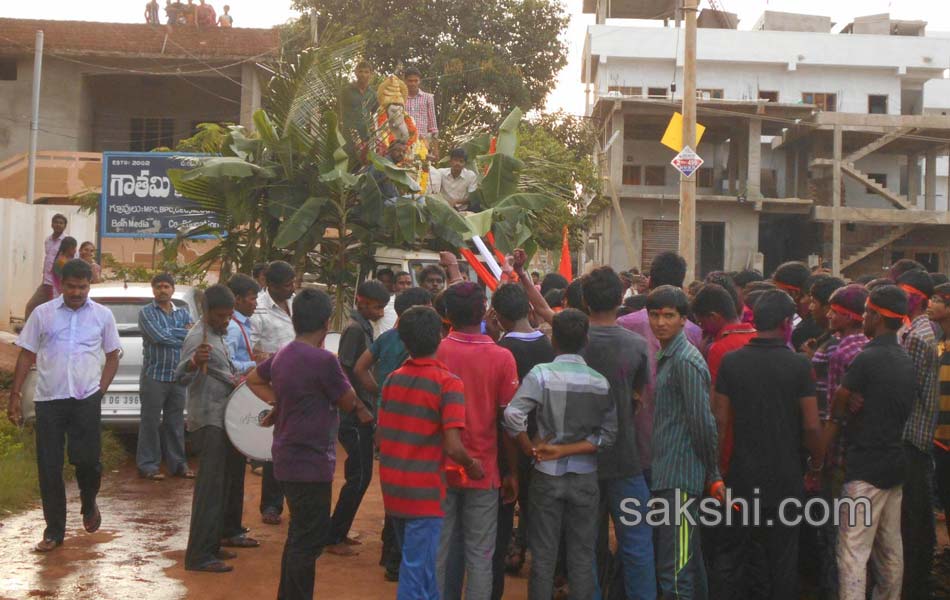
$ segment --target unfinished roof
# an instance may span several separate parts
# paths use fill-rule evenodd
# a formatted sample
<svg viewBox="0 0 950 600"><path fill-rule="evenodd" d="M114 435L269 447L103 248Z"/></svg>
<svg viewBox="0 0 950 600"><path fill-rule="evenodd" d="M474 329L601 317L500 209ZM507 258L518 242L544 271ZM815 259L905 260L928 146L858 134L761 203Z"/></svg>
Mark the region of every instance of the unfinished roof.
<svg viewBox="0 0 950 600"><path fill-rule="evenodd" d="M833 25L830 17L825 16L773 11L765 11L754 26L752 30L773 31L805 32L822 33L830 33Z"/></svg>
<svg viewBox="0 0 950 600"><path fill-rule="evenodd" d="M0 55L32 55L36 30L44 31L44 52L54 55L85 56L214 59L248 59L277 53L280 46L279 31L274 29L228 28L201 28L179 26L73 21L39 20L0 18Z"/></svg>
<svg viewBox="0 0 950 600"><path fill-rule="evenodd" d="M647 19L645 20L673 18L678 0L599 0L607 3L607 18ZM583 0L583 14L595 14L598 0Z"/></svg>
<svg viewBox="0 0 950 600"><path fill-rule="evenodd" d="M850 34L908 36L918 37L926 35L927 22L920 20L899 20L891 19L889 13L856 17L853 22L847 25L842 29L841 33Z"/></svg>

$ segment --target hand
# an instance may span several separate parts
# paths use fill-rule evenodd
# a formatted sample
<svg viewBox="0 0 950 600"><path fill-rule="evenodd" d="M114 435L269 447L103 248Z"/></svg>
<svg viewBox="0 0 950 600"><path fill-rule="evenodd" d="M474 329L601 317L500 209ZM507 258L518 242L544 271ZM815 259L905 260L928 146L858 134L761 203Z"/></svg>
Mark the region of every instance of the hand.
<svg viewBox="0 0 950 600"><path fill-rule="evenodd" d="M514 269L512 265L513 257L509 255L510 256L506 256L506 260L502 261L500 266L504 274L509 275L514 274Z"/></svg>
<svg viewBox="0 0 950 600"><path fill-rule="evenodd" d="M365 406L361 406L357 411L356 415L361 425L362 424L368 424L374 422L374 416Z"/></svg>
<svg viewBox="0 0 950 600"><path fill-rule="evenodd" d="M265 414L260 420L259 423L261 427L270 427L276 424L276 411L272 409Z"/></svg>
<svg viewBox="0 0 950 600"><path fill-rule="evenodd" d="M862 410L864 402L863 396L859 394L852 394L848 401L848 409L851 414L856 414Z"/></svg>
<svg viewBox="0 0 950 600"><path fill-rule="evenodd" d="M211 345L206 343L198 346L192 360L197 367L202 367L210 361L211 353Z"/></svg>
<svg viewBox="0 0 950 600"><path fill-rule="evenodd" d="M448 266L457 264L458 260L455 255L451 252L445 251L439 252L439 264L443 266Z"/></svg>
<svg viewBox="0 0 950 600"><path fill-rule="evenodd" d="M725 495L726 489L724 483L720 478L712 482L709 488L709 496L717 500L721 504L725 502Z"/></svg>
<svg viewBox="0 0 950 600"><path fill-rule="evenodd" d="M801 345L801 351L810 359L813 357L817 350L817 340L814 338L810 338Z"/></svg>
<svg viewBox="0 0 950 600"><path fill-rule="evenodd" d="M19 392L11 392L9 400L7 413L9 421L14 425L18 427L22 425L23 421L22 416L22 412L20 403L22 399L22 394Z"/></svg>
<svg viewBox="0 0 950 600"><path fill-rule="evenodd" d="M543 442L536 445L534 451L535 458L540 461L556 460L562 457L560 445L553 445Z"/></svg>
<svg viewBox="0 0 950 600"><path fill-rule="evenodd" d="M519 486L517 476L513 474L506 475L502 482L502 491L501 489L502 501L505 504L511 504L518 498Z"/></svg>
<svg viewBox="0 0 950 600"><path fill-rule="evenodd" d="M194 325L194 323L188 323L185 327L186 330L190 330Z"/></svg>
<svg viewBox="0 0 950 600"><path fill-rule="evenodd" d="M473 458L471 464L467 467L465 467L465 471L468 477L473 480L478 480L483 479L485 475L481 462L477 459Z"/></svg>
<svg viewBox="0 0 950 600"><path fill-rule="evenodd" d="M524 267L527 262L527 253L522 249L517 249L513 251L512 260L512 267L515 273L520 276L524 271Z"/></svg>

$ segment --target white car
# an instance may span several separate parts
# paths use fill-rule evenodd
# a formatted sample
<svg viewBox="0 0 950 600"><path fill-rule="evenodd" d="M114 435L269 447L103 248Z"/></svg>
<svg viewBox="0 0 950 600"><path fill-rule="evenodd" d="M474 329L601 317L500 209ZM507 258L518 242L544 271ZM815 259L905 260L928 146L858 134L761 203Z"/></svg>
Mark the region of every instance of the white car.
<svg viewBox="0 0 950 600"><path fill-rule="evenodd" d="M121 342L119 367L113 382L101 401L101 419L103 424L125 429L137 429L140 416L140 379L143 363L143 343L138 324L138 316L142 307L152 302L154 298L150 283L111 283L91 285L89 298L110 309L116 320ZM177 285L172 300L177 306L188 308L194 322L200 318L200 291L190 286ZM36 384L36 373L33 369L24 384L22 402L24 419L28 421L34 417L33 400Z"/></svg>

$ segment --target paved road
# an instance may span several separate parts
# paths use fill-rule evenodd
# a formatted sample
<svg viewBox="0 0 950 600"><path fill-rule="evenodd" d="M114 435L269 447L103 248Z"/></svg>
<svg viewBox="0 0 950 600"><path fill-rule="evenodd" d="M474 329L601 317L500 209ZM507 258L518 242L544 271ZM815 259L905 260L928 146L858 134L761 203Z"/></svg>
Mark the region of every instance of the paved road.
<svg viewBox="0 0 950 600"><path fill-rule="evenodd" d="M138 479L131 463L105 476L99 502L104 517L101 531L91 535L83 533L75 484L68 485L71 491L67 537L63 546L49 555L37 555L30 550L42 535L42 511L37 508L3 520L0 537L0 598L15 600L41 598L68 600L177 600L185 597L206 600L274 599L286 525L270 526L262 524L257 510L261 478L247 474L244 521L263 545L257 549L239 550L234 572L223 575L185 572L182 565L187 538L193 482L177 479L155 482ZM382 568L378 566L383 510L378 483L373 482L354 525L364 541L358 556L346 558L324 554L317 562L316 598L395 599L396 585L384 581ZM526 598L526 578L510 578L505 598ZM342 460L339 461L334 493L338 492L342 478Z"/></svg>

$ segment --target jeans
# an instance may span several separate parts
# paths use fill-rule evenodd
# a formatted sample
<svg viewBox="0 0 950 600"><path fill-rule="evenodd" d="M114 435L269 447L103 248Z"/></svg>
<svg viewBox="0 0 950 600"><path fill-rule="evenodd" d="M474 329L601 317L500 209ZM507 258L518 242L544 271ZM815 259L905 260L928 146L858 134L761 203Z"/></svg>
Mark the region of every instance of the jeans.
<svg viewBox="0 0 950 600"><path fill-rule="evenodd" d="M280 484L274 476L274 467L272 461L267 461L262 463L262 476L260 506L260 513L271 512L281 515L283 511L285 497Z"/></svg>
<svg viewBox="0 0 950 600"><path fill-rule="evenodd" d="M632 477L617 479L608 479L600 481L599 528L599 543L598 580L605 590L609 587L606 582L611 581L608 568L609 554L607 547L607 523L608 514L613 522L619 557L622 567L624 592L629 600L652 600L656 598L656 570L652 529L646 520L647 506L651 496L644 476L640 474ZM633 511L640 514L640 522L636 525L624 523L631 521ZM624 503L625 499L636 499L640 505L635 507L632 502ZM605 597L615 597L612 593Z"/></svg>
<svg viewBox="0 0 950 600"><path fill-rule="evenodd" d="M140 420L137 445L136 460L139 472L147 475L158 472L164 454L168 472L174 475L187 468L185 452L184 430L185 387L175 382L161 382L150 377L143 373L140 378Z"/></svg>
<svg viewBox="0 0 950 600"><path fill-rule="evenodd" d="M439 596L435 568L443 522L441 517L408 519L392 518L394 532L399 544L403 550L399 571L400 575L396 600L439 600Z"/></svg>
<svg viewBox="0 0 950 600"><path fill-rule="evenodd" d="M315 574L315 563L328 541L327 534L329 530L332 483L302 482L283 481L281 484L287 499L290 515L287 537L282 556L279 588L277 596L278 600L313 600Z"/></svg>
<svg viewBox="0 0 950 600"><path fill-rule="evenodd" d="M684 518L678 523L674 520L656 527L656 567L662 598L669 600L693 599L704 600L708 597L706 573L702 553L698 525L691 524ZM692 516L694 523L698 524L699 498L680 490L659 490L654 493L655 497L663 498L669 504L671 517L676 514L676 501L679 500L680 506L684 506L688 500L693 500L686 511Z"/></svg>
<svg viewBox="0 0 950 600"><path fill-rule="evenodd" d="M515 503L499 503L495 550L492 561L492 570L493 578L491 599L500 600L504 597L505 581L505 570L508 551L514 537L521 550L522 559L527 543L527 532L530 511L528 497L528 491L530 484L531 473L534 469L530 458L519 452L518 459L519 496L517 502L519 516L517 534L514 529ZM503 448L499 447L499 456L503 456ZM498 435L506 435L502 432Z"/></svg>
<svg viewBox="0 0 950 600"><path fill-rule="evenodd" d="M712 598L742 598L752 600L796 600L799 596L798 550L800 527L743 525L740 519L731 526L722 525L716 528L716 546L712 563L719 584L713 588ZM762 524L770 520L774 523L779 523L777 509L762 509ZM739 514L733 513L734 518Z"/></svg>
<svg viewBox="0 0 950 600"><path fill-rule="evenodd" d="M902 492L901 485L884 490L862 481L850 481L845 484L841 497L858 498L867 498L871 505L870 526L865 525L867 516L862 504L857 504L855 527L848 523L848 506L842 504L837 547L837 558L839 577L839 600L866 600L867 566L870 558L875 578L874 600L896 600L900 597L903 574L903 555L901 533L901 514Z"/></svg>
<svg viewBox="0 0 950 600"><path fill-rule="evenodd" d="M354 426L343 421L340 426L338 438L347 454L344 466L345 482L340 492L331 520L331 544L343 543L349 533L363 497L372 480L374 444L372 424Z"/></svg>
<svg viewBox="0 0 950 600"><path fill-rule="evenodd" d="M458 600L462 598L463 580L465 585L465 600L487 600L491 597L492 579L491 565L496 536L497 514L500 498L499 489L474 489L449 487L443 505L445 516L440 539L437 566L437 575L441 597L445 600Z"/></svg>
<svg viewBox="0 0 950 600"><path fill-rule="evenodd" d="M916 600L920 598L929 598L933 587L931 573L934 549L936 542L932 492L933 461L930 455L905 442L904 446L905 466L905 479L903 485L901 527L903 546L904 574L902 597L906 600Z"/></svg>
<svg viewBox="0 0 950 600"><path fill-rule="evenodd" d="M246 464L245 457L234 448L223 429L213 426L205 426L190 434L199 457L198 470L195 481L188 543L185 556L185 569L193 569L216 560L215 554L219 551L221 538L239 535L243 503L243 485L240 497L235 494L236 488L235 479L243 476Z"/></svg>
<svg viewBox="0 0 950 600"><path fill-rule="evenodd" d="M63 478L64 446L68 454L70 464L75 466L76 480L80 491L81 511L84 516L91 516L96 511L96 497L100 488L102 467L100 461L101 440L100 423L100 405L102 394L97 392L83 400L67 399L35 402L36 421L35 428L38 475L44 517L46 524L44 539L62 542L65 534L67 510L65 486Z"/></svg>
<svg viewBox="0 0 950 600"><path fill-rule="evenodd" d="M555 571L562 529L564 533L567 570L571 596L575 598L593 598L596 588L593 558L597 533L597 509L599 502L599 489L596 472L585 474L567 473L561 476L553 476L537 471L532 476L529 495L532 517L528 534L528 541L532 559L529 583L529 599L534 600L549 600L553 596Z"/></svg>

